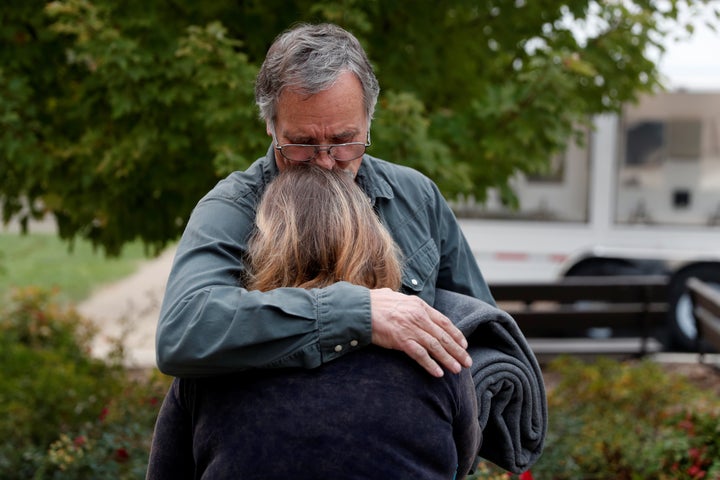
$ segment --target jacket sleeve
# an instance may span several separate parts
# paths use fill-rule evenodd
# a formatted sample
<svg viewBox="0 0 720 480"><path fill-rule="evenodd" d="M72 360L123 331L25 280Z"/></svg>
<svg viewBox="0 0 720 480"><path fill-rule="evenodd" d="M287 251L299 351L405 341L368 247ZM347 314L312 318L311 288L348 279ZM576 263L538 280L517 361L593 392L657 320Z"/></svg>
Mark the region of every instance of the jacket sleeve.
<svg viewBox="0 0 720 480"><path fill-rule="evenodd" d="M283 288L267 292L249 291L241 287L239 282L244 270L243 260L247 241L254 225L254 208L230 198L216 196L203 199L196 207L180 240L167 284L156 335L157 365L163 373L180 377L211 376L253 368L314 367L369 343L371 339L370 298L368 289L342 282L322 289Z"/></svg>
<svg viewBox="0 0 720 480"><path fill-rule="evenodd" d="M433 183L433 188L435 196L435 221L438 226L439 236L440 263L436 287L477 298L491 305L495 305L495 302L465 236L453 212L435 185Z"/></svg>

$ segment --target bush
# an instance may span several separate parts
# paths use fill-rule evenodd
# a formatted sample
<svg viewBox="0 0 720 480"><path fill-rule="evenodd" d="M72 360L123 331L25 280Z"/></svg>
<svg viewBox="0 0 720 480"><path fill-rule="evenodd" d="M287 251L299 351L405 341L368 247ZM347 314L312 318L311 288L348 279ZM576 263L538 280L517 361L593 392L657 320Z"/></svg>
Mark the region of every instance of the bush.
<svg viewBox="0 0 720 480"><path fill-rule="evenodd" d="M617 479L621 480L720 479L720 402L712 393L701 391L679 376L667 374L660 365L648 361L636 362L621 362L605 359L590 363L567 357L552 362L546 370L547 377L558 378L558 384L548 391L548 401L550 418L548 435L543 455L533 467L531 476L540 479ZM516 478L488 463L482 463L472 479L494 480Z"/></svg>
<svg viewBox="0 0 720 480"><path fill-rule="evenodd" d="M36 469L34 478L47 478L55 480L88 479L110 478L115 479L145 479L153 428L162 397L167 387L165 379L158 376L153 378L148 382L128 382L126 389L102 408L99 415L91 421L66 429L44 451L32 456L33 464Z"/></svg>
<svg viewBox="0 0 720 480"><path fill-rule="evenodd" d="M654 364L644 364L632 367L605 360L589 366L565 358L562 363L556 362L554 366L562 375L562 381L548 398L552 414L552 426L545 462L553 472L560 470L562 474L554 473L554 478L576 478L580 476L592 476L598 478L628 478L639 458L638 452L653 438L654 430L662 421L663 411L681 402L688 389L686 385L672 381Z"/></svg>
<svg viewBox="0 0 720 480"><path fill-rule="evenodd" d="M51 292L31 288L15 291L0 307L0 439L0 479L144 479L154 422L170 380L156 372L135 376L123 368L121 354L108 361L91 358L88 348L95 332L91 325L71 308L57 306ZM483 462L471 479L640 479L720 479L720 400L692 386L682 378L666 374L659 365L649 362L617 362L604 359L591 364L565 357L552 363L546 372L560 380L548 393L550 420L545 452L529 474L514 476Z"/></svg>
<svg viewBox="0 0 720 480"><path fill-rule="evenodd" d="M560 358L549 366L549 372L559 375L560 383L548 393L550 419L549 433L544 454L532 469L538 478L567 479L585 478L620 479L720 478L720 438L718 427L719 402L710 395L695 388L682 377L666 374L660 365L649 361L635 362L620 362L604 359L591 364L570 358Z"/></svg>
<svg viewBox="0 0 720 480"><path fill-rule="evenodd" d="M14 291L0 308L0 406L0 479L21 479L144 478L151 437L159 400L167 389L167 380L159 376L134 381L118 361L104 361L90 357L89 345L95 331L75 310L53 303L53 293L33 288Z"/></svg>

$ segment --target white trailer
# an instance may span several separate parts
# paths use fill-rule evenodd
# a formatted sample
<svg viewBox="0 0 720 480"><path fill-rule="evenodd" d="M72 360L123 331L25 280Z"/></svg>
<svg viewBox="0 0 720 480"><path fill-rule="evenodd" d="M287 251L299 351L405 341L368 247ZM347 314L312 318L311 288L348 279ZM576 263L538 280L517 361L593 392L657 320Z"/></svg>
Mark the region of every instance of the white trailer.
<svg viewBox="0 0 720 480"><path fill-rule="evenodd" d="M513 181L520 203L520 210L512 211L493 199L481 207L458 202L455 208L479 264L489 283L523 280L550 280L569 275L665 274L669 276L670 314L668 320L668 337L672 346L691 349L697 336L685 283L688 277L699 277L720 289L720 93L666 92L644 98L636 105L628 105L620 116L598 116L583 148L573 144L556 162L554 175L534 179L519 175Z"/></svg>

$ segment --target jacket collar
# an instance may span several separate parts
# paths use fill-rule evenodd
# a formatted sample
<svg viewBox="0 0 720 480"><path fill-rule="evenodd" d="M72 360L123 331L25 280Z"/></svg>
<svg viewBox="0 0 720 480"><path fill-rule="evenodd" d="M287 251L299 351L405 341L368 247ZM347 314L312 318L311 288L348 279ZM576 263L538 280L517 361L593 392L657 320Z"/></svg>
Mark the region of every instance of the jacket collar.
<svg viewBox="0 0 720 480"><path fill-rule="evenodd" d="M371 200L371 204L375 206L377 198L394 199L394 191L383 175L378 172L379 160L367 154L364 156L356 177L356 181L361 188Z"/></svg>

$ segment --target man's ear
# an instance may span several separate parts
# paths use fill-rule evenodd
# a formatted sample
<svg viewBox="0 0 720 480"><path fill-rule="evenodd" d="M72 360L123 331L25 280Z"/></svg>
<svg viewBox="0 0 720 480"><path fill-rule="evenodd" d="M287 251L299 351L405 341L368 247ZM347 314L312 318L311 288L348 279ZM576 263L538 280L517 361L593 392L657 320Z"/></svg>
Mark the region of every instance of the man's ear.
<svg viewBox="0 0 720 480"><path fill-rule="evenodd" d="M272 137L272 128L270 122L266 122L266 132L268 136Z"/></svg>

